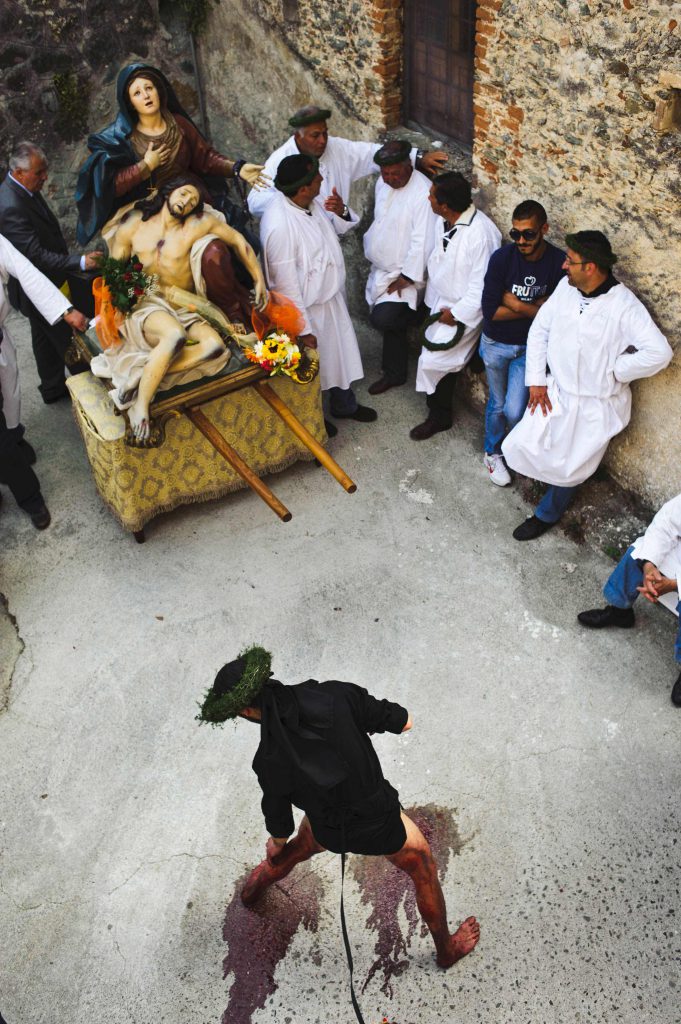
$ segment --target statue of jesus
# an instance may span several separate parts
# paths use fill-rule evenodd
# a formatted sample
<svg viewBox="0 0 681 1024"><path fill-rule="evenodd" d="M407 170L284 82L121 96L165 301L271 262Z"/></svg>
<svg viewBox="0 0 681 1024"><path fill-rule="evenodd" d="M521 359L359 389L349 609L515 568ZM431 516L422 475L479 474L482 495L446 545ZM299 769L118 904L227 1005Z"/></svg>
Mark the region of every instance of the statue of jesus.
<svg viewBox="0 0 681 1024"><path fill-rule="evenodd" d="M112 377L115 387L111 394L116 406L126 408L135 441L143 446L150 438L149 406L163 381L166 387L219 372L229 362L230 354L217 332L194 310L173 306L166 300L168 290L174 287L195 293L196 278L192 271L192 248L209 234L223 240L241 260L253 278L256 308L262 309L268 300L263 274L253 249L243 237L212 212L205 210L197 187L184 177L171 179L154 197L139 202L122 216L108 238L111 256L125 261L135 254L146 272L157 279L156 289L144 296L127 316L119 331L124 341L92 360L91 369L99 376Z"/></svg>

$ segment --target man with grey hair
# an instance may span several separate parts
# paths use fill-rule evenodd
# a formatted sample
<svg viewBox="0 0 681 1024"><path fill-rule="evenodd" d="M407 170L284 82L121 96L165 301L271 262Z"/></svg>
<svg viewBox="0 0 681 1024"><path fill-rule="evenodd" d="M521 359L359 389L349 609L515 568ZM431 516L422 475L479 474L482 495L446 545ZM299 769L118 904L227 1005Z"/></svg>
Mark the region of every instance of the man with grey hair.
<svg viewBox="0 0 681 1024"><path fill-rule="evenodd" d="M63 287L69 272L95 270L100 253L70 254L57 220L40 193L48 177L48 163L45 153L34 142L19 142L10 158L8 175L0 185L0 232L39 270L58 288ZM52 325L43 317L15 277L9 279L8 292L11 304L28 318L31 325L32 344L40 381L39 389L45 403L50 404L68 395L65 385L65 356L72 339L71 327L62 319ZM79 362L70 368L77 373L87 367Z"/></svg>
<svg viewBox="0 0 681 1024"><path fill-rule="evenodd" d="M318 160L323 182L321 190L316 202L325 212L339 235L343 235L358 223L359 217L347 206L352 183L377 172L374 156L382 143L347 140L336 136L329 136L327 123L332 114L331 110L315 105L308 105L296 111L288 122L295 133L266 160L263 173L273 182L280 164L285 157L303 154ZM423 152L411 147L410 162L427 175L443 170L448 155L440 151ZM250 191L248 198L249 212L260 218L277 194L273 184L267 189Z"/></svg>

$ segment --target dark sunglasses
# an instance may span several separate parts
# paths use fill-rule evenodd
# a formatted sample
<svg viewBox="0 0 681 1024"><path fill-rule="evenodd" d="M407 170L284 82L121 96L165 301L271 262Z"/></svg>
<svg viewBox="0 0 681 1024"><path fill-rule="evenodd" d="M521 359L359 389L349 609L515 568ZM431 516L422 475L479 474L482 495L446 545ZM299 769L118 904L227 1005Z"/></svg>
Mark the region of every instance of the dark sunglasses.
<svg viewBox="0 0 681 1024"><path fill-rule="evenodd" d="M539 230L530 229L522 230L523 231L513 228L509 232L509 236L514 241L518 242L521 238L526 241L533 241L540 234Z"/></svg>

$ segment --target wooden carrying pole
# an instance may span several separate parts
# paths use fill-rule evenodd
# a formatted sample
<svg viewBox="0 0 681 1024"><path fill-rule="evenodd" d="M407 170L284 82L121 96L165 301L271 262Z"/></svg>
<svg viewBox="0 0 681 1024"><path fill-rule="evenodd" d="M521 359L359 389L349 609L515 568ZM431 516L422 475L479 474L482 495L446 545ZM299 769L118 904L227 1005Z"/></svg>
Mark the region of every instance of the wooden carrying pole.
<svg viewBox="0 0 681 1024"><path fill-rule="evenodd" d="M304 426L282 399L275 392L267 382L257 381L251 385L258 393L282 419L292 431L314 455L319 462L341 485L349 493L354 493L357 489L356 485L322 446Z"/></svg>
<svg viewBox="0 0 681 1024"><path fill-rule="evenodd" d="M185 407L184 411L188 417L207 439L212 446L217 450L244 480L284 522L290 521L292 517L291 513L276 497L273 493L249 467L211 422L204 414L199 407Z"/></svg>

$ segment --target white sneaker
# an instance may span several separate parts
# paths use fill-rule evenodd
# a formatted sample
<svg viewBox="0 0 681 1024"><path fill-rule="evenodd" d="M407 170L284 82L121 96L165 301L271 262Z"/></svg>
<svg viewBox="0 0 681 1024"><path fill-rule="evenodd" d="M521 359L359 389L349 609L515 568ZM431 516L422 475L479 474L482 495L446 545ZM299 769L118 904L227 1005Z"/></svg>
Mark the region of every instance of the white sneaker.
<svg viewBox="0 0 681 1024"><path fill-rule="evenodd" d="M489 471L491 482L499 486L508 486L511 482L511 477L501 454L485 454L484 459L484 463Z"/></svg>

